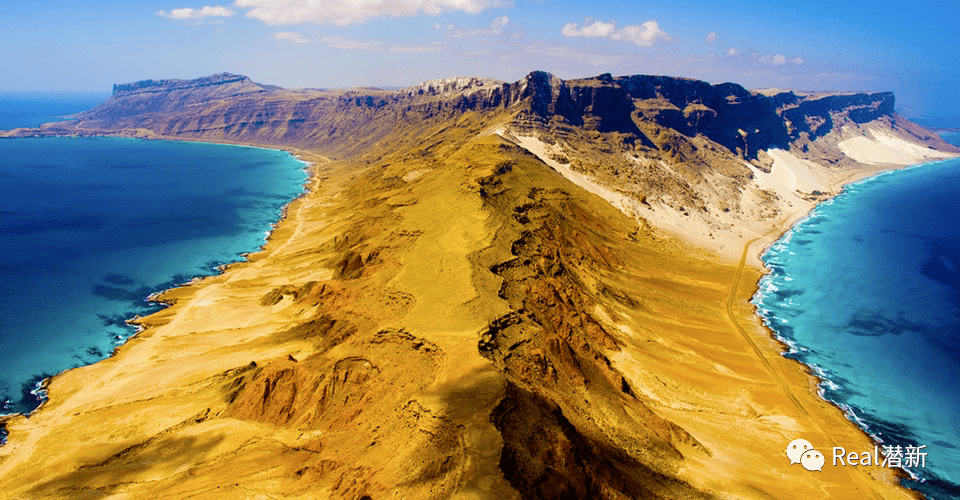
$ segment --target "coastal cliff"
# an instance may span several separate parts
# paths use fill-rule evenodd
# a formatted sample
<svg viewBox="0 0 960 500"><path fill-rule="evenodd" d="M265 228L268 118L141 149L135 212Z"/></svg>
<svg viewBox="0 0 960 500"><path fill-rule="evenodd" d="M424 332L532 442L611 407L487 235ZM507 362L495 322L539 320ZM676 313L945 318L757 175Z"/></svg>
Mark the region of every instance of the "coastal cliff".
<svg viewBox="0 0 960 500"><path fill-rule="evenodd" d="M195 80L151 80L115 86L113 96L95 109L75 115L76 120L16 131L12 135L113 135L242 143L320 151L329 157L378 162L391 152L426 146L438 129L456 136L455 124L466 115L488 118L493 129L506 113L505 137L537 152L543 162L604 197L627 214L735 259L741 243L728 244L726 236L748 239L764 233L774 222L807 203L837 193L828 185L866 165L903 165L939 158L958 149L895 113L893 93L802 93L791 91L750 91L735 83L712 84L692 79L642 75L615 77L608 75L566 81L538 70L513 83L470 77L440 79L397 91L372 89L326 90L289 90L255 83L245 77L225 73Z"/></svg>
<svg viewBox="0 0 960 500"><path fill-rule="evenodd" d="M814 380L802 365L780 357L782 347L761 327L748 300L760 275L759 249L845 182L900 165L953 156L958 151L895 113L891 93L827 94L748 90L738 85L658 76L600 76L572 81L537 71L514 83L476 78L445 78L405 89L287 90L226 73L196 80L149 80L115 86L112 98L72 120L8 132L8 136L107 135L252 144L291 150L314 163L309 193L291 204L262 251L216 275L161 294L170 307L136 322L144 329L106 361L60 374L49 383L50 400L32 416L6 419L10 442L0 449L0 489L16 497L72 498L81 495L330 498L659 498L910 497L887 469L833 468L818 475L790 469L782 449L794 438L866 449L872 444L839 410L816 396Z"/></svg>
<svg viewBox="0 0 960 500"><path fill-rule="evenodd" d="M76 115L91 128L109 129L142 128L174 135L212 134L219 129L230 137L271 139L319 147L337 143L335 120L351 115L368 117L379 126L390 124L389 118L440 118L456 113L523 107L527 116L603 132L619 132L630 136L626 140L646 142L639 124L648 122L691 136L702 135L745 158L755 158L760 150L789 147L805 140L811 142L848 123L861 124L884 119L910 124L894 113L894 95L888 92L848 94L799 94L789 90L770 95L749 91L734 83L714 85L702 81L670 77L641 75L614 78L608 74L586 79L565 81L539 70L514 83L472 77L436 80L396 92L364 89L342 91L290 90L257 84L246 77L226 73L193 80L148 80L114 86L113 96L98 108ZM935 135L909 124L906 131L916 134L918 139L942 149L950 147ZM142 125L162 124L167 126L150 128Z"/></svg>

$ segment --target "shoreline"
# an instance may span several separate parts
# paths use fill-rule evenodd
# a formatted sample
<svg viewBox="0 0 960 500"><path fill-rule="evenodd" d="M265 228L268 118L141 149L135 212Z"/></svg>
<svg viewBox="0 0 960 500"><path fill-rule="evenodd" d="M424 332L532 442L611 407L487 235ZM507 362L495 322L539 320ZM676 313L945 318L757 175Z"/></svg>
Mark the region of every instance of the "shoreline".
<svg viewBox="0 0 960 500"><path fill-rule="evenodd" d="M299 196L284 206L282 215L273 226L263 246L257 251L246 255L244 260L228 264L224 266L220 274L204 278L211 279L216 279L216 276L222 276L225 271L235 266L251 262L261 261L267 257L269 257L276 248L270 249L270 245L283 245L297 236L297 230L290 231L291 227L286 227L287 232L279 236L276 231L281 223L295 219L300 214L291 212L298 209L298 204L303 203L303 199L310 193L315 191L319 191L319 163L311 163L312 174L307 183L308 185L307 190ZM764 249L776 242L785 232L790 230L799 220L808 215L811 210L805 211L799 211L777 226L766 235L749 243L744 250L746 253L754 245L758 243L765 243ZM160 294L183 295L188 297L183 304L192 304L192 301L203 301L197 298L198 292L197 288L192 286L205 281L201 280L193 280L180 286L167 290ZM164 324L164 318L156 318L150 323L140 323L137 325L145 330ZM845 178L841 182L846 182L852 177L862 176L859 180L882 172L871 171L869 172L856 172ZM739 282L735 284L733 292L739 299L742 295ZM790 384L792 388L799 390L800 385L795 384L795 380L791 376ZM131 337L123 346L124 350L135 348L130 346L130 341L135 337ZM761 255L753 252L748 252L750 256L752 256L762 262ZM198 141L183 141L186 142L195 142L218 143L215 141ZM838 408L830 402L826 402L833 410ZM749 272L753 272L757 266L751 264ZM861 431L857 426L849 428L853 431ZM759 318L754 309L751 313L755 318ZM177 303L178 297L171 297L173 303ZM777 340L771 331L770 336L775 342ZM289 149L277 149L293 154ZM897 169L895 165L894 167L877 167L880 168L893 169ZM782 346L778 352L782 356L784 350ZM117 352L111 354L111 358L121 353ZM809 370L805 373L812 375L816 378L815 374L810 373ZM818 419L823 419L823 415L818 415ZM914 491L901 487L899 488L908 491ZM752 290L755 294L756 287L755 285ZM738 301L737 309L739 312L740 308ZM814 410L819 412L820 408L814 408ZM752 294L746 298L749 301ZM806 367L801 362L800 367ZM318 155L311 155L320 158L322 158ZM262 149L275 149L263 147ZM138 336L143 330L137 332ZM169 140L160 138L160 140ZM52 400L56 400L55 396Z"/></svg>
<svg viewBox="0 0 960 500"><path fill-rule="evenodd" d="M254 250L235 254L233 260L212 267L208 273L193 275L188 281L167 287L151 293L141 300L145 303L157 305L160 309L149 314L154 314L170 307L175 301L164 300L163 295L178 289L200 283L206 279L222 275L232 266L250 261L252 255L263 251L269 243L279 223L287 217L289 208L309 193L316 178L316 161L303 158L311 155L297 148L269 147L251 144L202 140L188 140L163 138L127 137L116 135L71 136L53 136L26 137L26 139L39 139L55 137L110 138L132 140L210 144L283 152L298 162L306 176L301 185L301 191L281 207L277 218L269 224L261 243ZM119 348L125 345L148 328L139 322L145 317L136 314L124 321L127 325L136 328L134 332L125 338L110 351L109 355L90 364L69 367L39 381L30 392L41 402L27 413L18 412L8 413L0 413L0 447L5 446L7 439L6 422L19 416L29 419L46 405L49 400L47 389L55 378L66 372L101 362L117 355ZM0 137L14 139L24 139L12 137Z"/></svg>
<svg viewBox="0 0 960 500"><path fill-rule="evenodd" d="M753 287L753 291L748 300L753 308L753 313L766 333L781 346L780 356L800 365L815 382L815 394L819 399L840 410L848 422L854 425L856 429L879 447L883 442L877 435L870 431L870 426L847 404L832 400L826 396L824 385L836 385L819 366L805 362L788 354L799 352L798 347L807 349L801 345L781 336L768 319L760 312L761 308L754 300L758 297L769 293L762 285L764 280L772 273L764 258L771 248L793 232L800 225L815 215L817 209L822 205L832 204L836 198L845 193L848 187L868 182L880 177L927 166L960 159L960 154L951 158L940 158L909 165L892 165L888 168L880 167L879 171L854 173L831 187L840 188L838 193L824 200L818 202L808 211L799 213L787 218L778 228L787 227L782 231L778 232L776 237L767 242L752 256L761 263L762 272ZM927 481L906 468L894 468L894 475L900 479L900 487L926 498L920 490L904 485L903 480L923 482ZM748 248L754 241L746 244Z"/></svg>

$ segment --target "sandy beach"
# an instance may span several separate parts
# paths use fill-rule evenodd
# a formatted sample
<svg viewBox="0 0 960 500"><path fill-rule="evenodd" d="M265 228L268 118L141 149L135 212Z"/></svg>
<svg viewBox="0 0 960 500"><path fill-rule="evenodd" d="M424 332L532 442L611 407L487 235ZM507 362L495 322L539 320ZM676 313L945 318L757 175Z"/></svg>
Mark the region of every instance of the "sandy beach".
<svg viewBox="0 0 960 500"><path fill-rule="evenodd" d="M689 197L644 198L605 178L605 165L574 170L577 137L533 133L507 109L456 114L456 126L412 118L419 128L399 147L351 153L355 140L340 149L292 148L266 138L248 143L288 150L311 165L307 193L290 203L262 250L212 276L160 294L170 307L137 321L143 330L104 361L62 373L49 381L49 401L31 416L5 419L10 441L0 449L0 489L10 498L142 497L427 498L502 498L576 496L722 498L917 498L886 468L828 467L813 473L791 464L784 451L793 439L805 439L819 448L873 449L873 442L836 408L817 395L817 380L803 364L782 357L785 347L761 323L750 300L763 273L760 253L816 205L856 179L930 158L928 151L873 135L895 152L867 163L827 167L782 150L769 149L767 162L746 163L704 142L699 149L738 176L741 204L730 209L722 185L694 210ZM186 138L236 143L215 130ZM362 136L381 145L395 137L373 129ZM684 165L665 156L653 167L675 172ZM136 129L135 134L174 138ZM855 140L850 155L863 153Z"/></svg>

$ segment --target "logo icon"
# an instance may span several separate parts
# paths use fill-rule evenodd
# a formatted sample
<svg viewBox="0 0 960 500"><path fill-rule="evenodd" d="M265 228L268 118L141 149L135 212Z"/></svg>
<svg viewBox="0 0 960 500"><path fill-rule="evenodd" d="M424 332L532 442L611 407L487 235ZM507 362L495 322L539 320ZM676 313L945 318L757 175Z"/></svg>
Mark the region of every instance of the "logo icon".
<svg viewBox="0 0 960 500"><path fill-rule="evenodd" d="M801 462L802 455L807 451L813 449L812 444L803 439L797 439L788 444L786 451L787 456L791 459L791 465Z"/></svg>
<svg viewBox="0 0 960 500"><path fill-rule="evenodd" d="M821 471L825 461L824 455L815 449L804 452L801 458L801 464L807 471Z"/></svg>
<svg viewBox="0 0 960 500"><path fill-rule="evenodd" d="M821 471L825 461L823 454L815 450L813 446L810 442L803 439L796 439L789 443L786 450L786 454L791 461L791 465L799 463L808 471Z"/></svg>

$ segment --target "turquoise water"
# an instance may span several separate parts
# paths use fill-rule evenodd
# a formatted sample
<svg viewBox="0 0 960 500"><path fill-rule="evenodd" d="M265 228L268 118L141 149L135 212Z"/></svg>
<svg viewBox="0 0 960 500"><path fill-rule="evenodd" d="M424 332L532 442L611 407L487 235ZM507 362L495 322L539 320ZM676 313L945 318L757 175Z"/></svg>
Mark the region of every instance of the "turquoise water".
<svg viewBox="0 0 960 500"><path fill-rule="evenodd" d="M916 480L906 484L935 499L960 499L960 331L960 160L951 160L884 174L848 186L840 196L819 206L766 252L763 259L771 271L763 280L754 301L767 324L792 348L786 355L810 366L822 377L821 395L845 409L850 417L884 445L927 446L926 468L911 468Z"/></svg>
<svg viewBox="0 0 960 500"><path fill-rule="evenodd" d="M258 249L286 203L300 194L306 178L303 163L284 152L237 146L111 138L39 138L35 139L0 139L0 276L0 413L30 411L38 405L37 382L62 370L101 360L135 331L124 320L156 310L157 306L144 301L149 294L215 272L218 265L240 260L244 254Z"/></svg>

